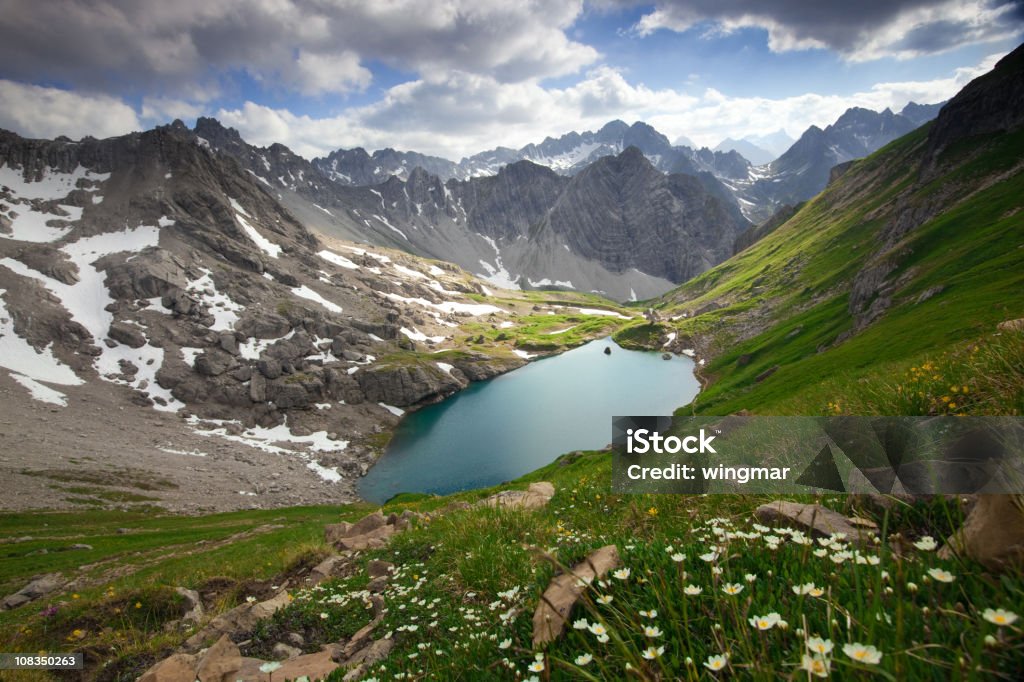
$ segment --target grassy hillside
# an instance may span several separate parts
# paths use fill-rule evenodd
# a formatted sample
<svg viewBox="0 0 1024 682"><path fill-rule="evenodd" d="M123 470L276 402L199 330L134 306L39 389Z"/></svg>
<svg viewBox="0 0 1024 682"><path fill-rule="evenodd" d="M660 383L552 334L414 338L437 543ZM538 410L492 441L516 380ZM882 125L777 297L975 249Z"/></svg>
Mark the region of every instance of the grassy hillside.
<svg viewBox="0 0 1024 682"><path fill-rule="evenodd" d="M609 494L609 454L590 452L570 455L505 487L519 488L534 480L552 480L558 492L548 507L533 512L454 507L451 502L472 502L491 491L475 491L444 498L419 497L391 502L384 511L410 508L428 514L416 528L396 537L389 548L358 555L344 576L312 590L301 589L303 571L328 553L322 533L324 523L361 517L366 507L302 508L189 518L108 512L8 516L2 520L5 537L34 539L6 544L0 580L8 590L43 569L78 579L78 585L17 610L0 614L0 648L10 651L85 651L90 661L85 680L129 680L177 646L191 631L169 624L182 616L183 606L173 587L197 588L213 614L287 584L294 601L248 636L247 654L264 656L289 631L303 634L307 652L351 635L371 619L364 605L367 561L379 557L399 567L384 595L388 610L377 636L390 632L397 649L371 674L379 679L563 679L631 679L681 679L709 678L713 657L728 653L727 672L763 680L803 675L803 657L816 636L833 644L829 667L844 678L873 673L884 679L946 679L980 673L982 677L1008 676L1024 667L1024 635L1018 627L999 627L985 618L986 609L1014 608L1024 602L1024 581L1018 573L993 578L977 565L942 560L909 544L950 531L961 516L955 502L924 502L882 514L872 509L849 509L850 499L838 496L818 500L829 507L875 518L885 534L901 531L903 552L897 555L887 543L859 549L839 541L820 543L753 524L750 513L764 499L746 496L622 496ZM606 544L616 544L628 571L594 584L570 619L604 626L611 635L605 643L589 629L570 629L562 639L535 652L530 645L532 612L553 573ZM857 663L841 650L852 644L874 645L883 655L879 664ZM775 613L782 622L763 631L749 619ZM55 553L70 543L89 543L94 549ZM16 679L50 679L42 673L24 673ZM816 588L798 595L792 588L810 583Z"/></svg>
<svg viewBox="0 0 1024 682"><path fill-rule="evenodd" d="M1024 138L1024 131L975 137L952 146L939 157L939 173L921 180L928 130L927 125L856 164L776 231L736 256L666 295L657 305L664 318L679 318L661 325L661 336L674 330L712 358L704 372L710 384L689 409L706 414L725 414L745 409L759 413L818 414L848 405L878 413L897 405L883 401L874 406L864 394L867 386L877 394L887 379L928 362L941 362L973 345L1013 357L1013 346L995 333L998 322L1024 317ZM851 307L851 291L880 263L892 267L879 288L891 303L877 319L859 328ZM1020 386L999 404L981 403L975 413L1020 414L1022 397ZM905 220L926 219L894 240L890 236ZM1019 352L1007 364L1016 377L1024 375Z"/></svg>

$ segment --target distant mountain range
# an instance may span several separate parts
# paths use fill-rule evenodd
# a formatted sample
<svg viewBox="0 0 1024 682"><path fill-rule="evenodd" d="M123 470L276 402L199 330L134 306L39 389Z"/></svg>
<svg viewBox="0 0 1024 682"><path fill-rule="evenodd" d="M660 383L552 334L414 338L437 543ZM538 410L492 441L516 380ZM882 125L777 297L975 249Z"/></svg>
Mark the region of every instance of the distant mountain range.
<svg viewBox="0 0 1024 682"><path fill-rule="evenodd" d="M871 153L888 142L936 117L941 104L921 105L911 102L898 114L855 108L849 110L824 131L812 125L795 143L783 130L760 136L748 136L740 140L728 138L712 149L695 147L684 135L672 145L666 136L641 121L630 125L616 119L597 131L573 132L516 149L500 147L467 157L458 162L423 154L385 149L370 154L360 148L340 150L312 161L314 166L335 182L355 186L379 184L392 176L405 180L416 166L444 181L494 175L503 167L525 159L563 175L574 175L601 157L619 154L629 146L636 146L657 169L665 173L681 173L698 176L709 191L733 202L751 222L761 223L781 206L805 200L822 191L833 165Z"/></svg>
<svg viewBox="0 0 1024 682"><path fill-rule="evenodd" d="M654 296L729 257L735 238L749 226L727 189L709 172L663 173L638 146L629 146L614 156L601 156L571 176L526 159L498 167L497 172L464 179L438 177L417 166L367 187L338 183L323 158L310 162L279 145L257 149L213 119L200 118L195 129L196 140L217 153L233 157L299 219L316 230L339 237L399 248L421 255L454 262L500 286L512 288L558 287L600 293L622 300ZM671 149L649 126L638 124L604 136L609 149L626 140ZM557 140L532 148L539 154L553 152Z"/></svg>
<svg viewBox="0 0 1024 682"><path fill-rule="evenodd" d="M752 167L748 178L740 181L721 179L746 208L744 213L755 222L761 222L783 206L792 206L815 196L828 184L834 168L849 161L867 156L892 141L915 129L938 114L942 105L918 105L910 102L899 115L888 109L878 113L864 108L850 108L836 122L823 129L813 125L781 156L768 164Z"/></svg>
<svg viewBox="0 0 1024 682"><path fill-rule="evenodd" d="M194 133L200 143L235 158L308 225L339 237L405 249L417 254L454 262L500 286L530 288L554 286L601 293L620 300L653 296L721 261L731 253L736 239L751 223L762 223L782 207L797 204L822 191L836 165L868 154L937 113L938 105L910 105L900 114L852 108L825 130L813 126L779 158L765 165L753 165L739 152L675 145L647 123L612 121L597 131L574 132L515 150L501 147L455 162L435 156L384 149L370 154L362 149L340 150L308 162L280 144L261 149L246 143L237 132L210 118L199 118ZM654 233L683 250L667 260L656 248L647 253L614 254L609 235L629 236L620 247L635 249ZM585 185L607 175L614 164L637 174L643 181L604 183L599 190ZM758 139L763 144L781 145L787 139L783 130ZM596 244L594 235L608 235L608 244Z"/></svg>

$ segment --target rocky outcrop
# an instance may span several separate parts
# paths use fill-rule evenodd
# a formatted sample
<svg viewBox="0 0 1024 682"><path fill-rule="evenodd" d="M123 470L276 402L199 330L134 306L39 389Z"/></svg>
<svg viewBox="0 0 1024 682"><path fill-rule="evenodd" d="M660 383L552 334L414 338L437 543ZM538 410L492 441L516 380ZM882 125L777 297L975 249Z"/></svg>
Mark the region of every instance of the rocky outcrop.
<svg viewBox="0 0 1024 682"><path fill-rule="evenodd" d="M991 71L973 80L942 108L929 131L923 174L928 179L937 171L942 152L957 141L969 137L1017 129L1024 123L1024 46L1021 45L1000 60Z"/></svg>
<svg viewBox="0 0 1024 682"><path fill-rule="evenodd" d="M426 402L435 402L463 388L467 384L434 366L426 365L409 365L391 366L383 365L360 372L356 375L361 391L370 402L381 402L398 407L404 407Z"/></svg>
<svg viewBox="0 0 1024 682"><path fill-rule="evenodd" d="M182 648L186 652L194 653L211 641L239 632L248 632L260 621L270 617L277 611L287 605L290 601L288 593L282 590L273 598L260 602L242 604L216 617L204 627L186 640Z"/></svg>
<svg viewBox="0 0 1024 682"><path fill-rule="evenodd" d="M386 516L379 510L353 523L343 522L325 526L325 541L339 550L359 551L369 549L380 549L388 544L392 536L409 528L420 516L414 512L404 511L401 515L393 514Z"/></svg>
<svg viewBox="0 0 1024 682"><path fill-rule="evenodd" d="M536 509L546 506L555 494L554 486L548 482L536 482L529 484L527 491L508 490L497 493L480 501L477 505L487 507L509 509Z"/></svg>
<svg viewBox="0 0 1024 682"><path fill-rule="evenodd" d="M267 661L249 657L243 657L237 645L225 633L213 646L198 654L176 653L153 666L139 678L139 682L269 682L274 679L283 680L307 679L311 681L322 680L341 666L335 659L337 652L335 647L327 647L319 653L293 656L283 663L269 666Z"/></svg>

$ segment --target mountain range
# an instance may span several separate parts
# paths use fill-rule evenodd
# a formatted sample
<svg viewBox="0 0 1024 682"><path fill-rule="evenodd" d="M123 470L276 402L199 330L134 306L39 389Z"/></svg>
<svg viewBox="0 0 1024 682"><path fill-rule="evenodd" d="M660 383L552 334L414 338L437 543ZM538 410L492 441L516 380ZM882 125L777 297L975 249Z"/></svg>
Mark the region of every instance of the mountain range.
<svg viewBox="0 0 1024 682"><path fill-rule="evenodd" d="M527 288L560 287L602 294L620 300L651 297L723 260L732 250L723 243L736 239L752 222L761 223L782 207L808 199L826 186L833 166L866 155L938 111L939 105L908 105L901 114L852 109L825 130L812 127L786 153L768 165L753 166L736 151L715 151L675 145L648 124L613 121L596 132L572 133L518 149L498 148L455 162L412 152L341 150L309 162L280 144L261 149L247 144L237 132L209 118L198 119L194 132L199 143L232 157L269 188L305 223L323 232L454 262L499 286ZM686 243L686 252L671 263L642 249L627 256L615 253L616 244L636 246L648 238L634 221L639 215L630 200L644 204L644 226L683 220L670 243ZM627 196L606 182L602 192L584 186L608 170L583 171L609 158L620 157L631 148L639 150L618 164L645 181L633 183ZM589 225L609 238L602 244L574 230ZM648 171L648 166L668 177L680 174L696 180L663 182ZM689 206L683 211L678 192L685 183ZM719 231L713 235L705 228L710 220L718 221ZM654 229L663 239L668 233L664 227ZM771 139L777 144L783 136L777 133ZM648 200L653 191L663 199ZM585 196L587 204L572 203Z"/></svg>

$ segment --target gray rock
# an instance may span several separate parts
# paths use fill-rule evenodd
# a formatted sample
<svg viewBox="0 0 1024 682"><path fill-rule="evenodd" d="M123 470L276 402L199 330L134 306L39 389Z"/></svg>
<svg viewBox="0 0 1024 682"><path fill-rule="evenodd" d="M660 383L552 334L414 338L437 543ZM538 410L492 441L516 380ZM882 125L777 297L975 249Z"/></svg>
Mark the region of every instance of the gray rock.
<svg viewBox="0 0 1024 682"><path fill-rule="evenodd" d="M479 501L478 505L500 508L528 509L534 509L542 507L548 504L556 491L550 482L536 482L530 484L527 491L506 490Z"/></svg>
<svg viewBox="0 0 1024 682"><path fill-rule="evenodd" d="M272 648L272 655L275 660L288 660L302 655L302 649L278 641Z"/></svg>
<svg viewBox="0 0 1024 682"><path fill-rule="evenodd" d="M147 299L162 297L171 292L183 290L187 285L187 278L184 269L176 256L164 249L154 248L148 249L128 260L113 264L107 268L105 283L114 299Z"/></svg>
<svg viewBox="0 0 1024 682"><path fill-rule="evenodd" d="M961 528L948 538L944 547L940 549L940 558L969 557L995 572L1017 570L1024 565L1024 512L1021 508L1019 496L999 494L983 494L977 496L977 501L968 514Z"/></svg>
<svg viewBox="0 0 1024 682"><path fill-rule="evenodd" d="M186 599L188 611L182 618L183 621L198 624L203 618L204 614L204 610L200 596L197 591L179 586L175 588L176 593L180 595Z"/></svg>
<svg viewBox="0 0 1024 682"><path fill-rule="evenodd" d="M280 377L282 373L282 369L280 361L274 357L262 356L258 361L257 366L261 374L268 379L276 379Z"/></svg>
<svg viewBox="0 0 1024 682"><path fill-rule="evenodd" d="M34 579L17 592L5 598L2 605L5 610L12 609L61 589L66 583L61 573L50 573L38 577Z"/></svg>
<svg viewBox="0 0 1024 682"><path fill-rule="evenodd" d="M108 336L117 341L132 348L139 348L146 345L147 341L145 336L140 328L123 321L116 321L111 323L108 332Z"/></svg>
<svg viewBox="0 0 1024 682"><path fill-rule="evenodd" d="M399 407L403 407L429 400L438 400L464 387L455 378L435 367L425 366L377 366L358 372L355 376L366 399L371 402L382 402Z"/></svg>
<svg viewBox="0 0 1024 682"><path fill-rule="evenodd" d="M161 302L164 308L168 309L177 314L183 316L188 316L197 311L197 302L192 298L182 289L171 289L162 296Z"/></svg>
<svg viewBox="0 0 1024 682"><path fill-rule="evenodd" d="M876 530L853 522L844 515L821 506L784 501L777 501L759 506L753 514L762 524L774 526L780 525L808 532L815 537L827 537L831 535L841 533L845 535L846 541L857 544L868 544L873 536L877 534Z"/></svg>
<svg viewBox="0 0 1024 682"><path fill-rule="evenodd" d="M237 365L237 360L231 355L219 349L208 349L196 357L195 364L195 369L199 374L212 377L219 376Z"/></svg>
<svg viewBox="0 0 1024 682"><path fill-rule="evenodd" d="M239 354L238 342L233 333L224 331L220 333L218 337L219 346L224 351L234 356L240 355Z"/></svg>
<svg viewBox="0 0 1024 682"><path fill-rule="evenodd" d="M304 331L299 331L290 338L281 340L273 344L264 352L263 357L275 358L279 360L283 363L286 361L294 361L316 353L316 349L310 336Z"/></svg>
<svg viewBox="0 0 1024 682"><path fill-rule="evenodd" d="M315 566L310 572L307 581L315 585L332 577L336 577L340 569L345 566L345 557L338 555L332 555Z"/></svg>
<svg viewBox="0 0 1024 682"><path fill-rule="evenodd" d="M268 399L272 401L277 407L281 409L304 408L309 406L312 401L310 395L301 384L276 381L270 383L267 388Z"/></svg>
<svg viewBox="0 0 1024 682"><path fill-rule="evenodd" d="M260 339L270 339L282 337L291 330L291 324L282 316L271 312L259 309L246 309L235 324L234 329L246 337L254 337Z"/></svg>
<svg viewBox="0 0 1024 682"><path fill-rule="evenodd" d="M250 398L252 402L261 403L267 401L267 380L263 373L252 373L250 381Z"/></svg>

